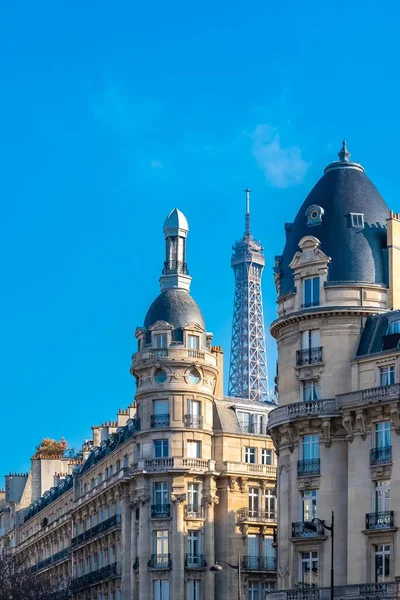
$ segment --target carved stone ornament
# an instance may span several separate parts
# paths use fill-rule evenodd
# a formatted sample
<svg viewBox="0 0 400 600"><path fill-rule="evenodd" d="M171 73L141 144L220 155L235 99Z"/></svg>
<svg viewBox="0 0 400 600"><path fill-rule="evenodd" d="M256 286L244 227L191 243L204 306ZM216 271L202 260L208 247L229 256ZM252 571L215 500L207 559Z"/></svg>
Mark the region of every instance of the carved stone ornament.
<svg viewBox="0 0 400 600"><path fill-rule="evenodd" d="M228 477L228 487L230 492L234 492L236 489L237 482L237 478L235 477Z"/></svg>
<svg viewBox="0 0 400 600"><path fill-rule="evenodd" d="M399 435L400 433L400 415L399 408L400 407L396 406L391 408L390 413L391 420L393 425L393 427L397 435Z"/></svg>
<svg viewBox="0 0 400 600"><path fill-rule="evenodd" d="M354 437L353 425L353 421L352 417L349 415L344 417L343 416L342 424L347 433L346 438L350 443L353 441Z"/></svg>
<svg viewBox="0 0 400 600"><path fill-rule="evenodd" d="M141 495L143 496L139 496L137 499L140 505L142 506L149 502L151 498L147 495Z"/></svg>
<svg viewBox="0 0 400 600"><path fill-rule="evenodd" d="M362 438L364 440L366 439L367 433L366 428L367 430L367 419L366 415L364 411L360 411L356 413L356 417L355 419Z"/></svg>
<svg viewBox="0 0 400 600"><path fill-rule="evenodd" d="M278 457L279 455L279 447L281 436L278 430L275 429L270 432L270 433L274 446L275 452Z"/></svg>
<svg viewBox="0 0 400 600"><path fill-rule="evenodd" d="M186 499L186 494L184 493L180 493L182 494L171 494L171 501L177 504L182 504Z"/></svg>
<svg viewBox="0 0 400 600"><path fill-rule="evenodd" d="M322 422L322 434L325 446L328 448L331 446L331 424L330 420L326 420Z"/></svg>
<svg viewBox="0 0 400 600"><path fill-rule="evenodd" d="M239 489L241 493L245 493L247 489L247 486L248 480L249 479L240 477L238 480Z"/></svg>
<svg viewBox="0 0 400 600"><path fill-rule="evenodd" d="M249 527L248 524L242 523L241 523L239 527L240 530L242 535L243 539L246 539L248 535L248 531Z"/></svg>
<svg viewBox="0 0 400 600"><path fill-rule="evenodd" d="M210 506L215 504L215 505L219 504L219 497L215 495L209 495L204 498L206 503L210 505Z"/></svg>
<svg viewBox="0 0 400 600"><path fill-rule="evenodd" d="M180 379L184 376L183 375L182 371L175 371L173 374L174 378L176 379Z"/></svg>
<svg viewBox="0 0 400 600"><path fill-rule="evenodd" d="M295 436L295 431L293 427L294 426L289 425L285 427L284 427L282 431L282 438L286 438L287 442L290 452L293 452L294 448Z"/></svg>

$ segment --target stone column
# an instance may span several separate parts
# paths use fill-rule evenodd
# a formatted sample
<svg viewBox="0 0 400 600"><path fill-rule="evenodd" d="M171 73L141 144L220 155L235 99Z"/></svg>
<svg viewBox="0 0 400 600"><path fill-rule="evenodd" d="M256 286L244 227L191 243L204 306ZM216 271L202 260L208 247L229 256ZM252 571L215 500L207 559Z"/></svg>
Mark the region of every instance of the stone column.
<svg viewBox="0 0 400 600"><path fill-rule="evenodd" d="M205 560L207 564L207 568L205 572L204 588L203 597L209 600L214 600L215 578L215 574L209 570L209 567L215 563L215 524L214 505L219 504L219 499L217 495L210 490L210 494L204 498L205 502L205 513L204 536L203 551Z"/></svg>
<svg viewBox="0 0 400 600"><path fill-rule="evenodd" d="M150 518L150 496L147 487L142 489L138 497L140 509L140 520L138 542L139 574L139 600L148 600L150 596L150 574L148 568L148 562L150 558L151 551Z"/></svg>
<svg viewBox="0 0 400 600"><path fill-rule="evenodd" d="M171 597L177 600L183 598L184 590L184 544L183 521L183 503L186 499L186 493L173 494L171 494L171 499L174 505L173 509L172 532L172 550L171 554L172 566L172 592Z"/></svg>
<svg viewBox="0 0 400 600"><path fill-rule="evenodd" d="M129 490L125 487L122 492L120 500L121 500L121 567L122 571L121 586L121 600L131 600L131 585L132 567L134 558L131 557L131 545L130 541L131 537L131 531L132 511L129 499Z"/></svg>
<svg viewBox="0 0 400 600"><path fill-rule="evenodd" d="M131 590L131 600L137 600L137 569L133 570L133 565L138 557L137 531L136 524L136 510L138 506L138 501L136 498L131 504L131 551L132 567Z"/></svg>

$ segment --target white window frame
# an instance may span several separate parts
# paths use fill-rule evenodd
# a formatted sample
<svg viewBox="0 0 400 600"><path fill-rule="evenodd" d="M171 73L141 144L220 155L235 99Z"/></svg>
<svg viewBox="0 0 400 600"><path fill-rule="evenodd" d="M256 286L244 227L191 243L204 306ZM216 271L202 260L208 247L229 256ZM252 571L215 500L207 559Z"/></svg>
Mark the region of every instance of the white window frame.
<svg viewBox="0 0 400 600"><path fill-rule="evenodd" d="M187 600L201 600L201 583L202 583L201 579L189 579L186 583L186 594Z"/></svg>
<svg viewBox="0 0 400 600"><path fill-rule="evenodd" d="M153 444L154 456L156 458L165 458L169 456L169 440L161 439L156 439L158 440L153 440ZM157 456L157 443L160 443L161 452L161 456ZM165 454L165 449L167 450L167 454Z"/></svg>
<svg viewBox="0 0 400 600"><path fill-rule="evenodd" d="M200 348L200 337L199 335L191 334L187 334L187 347L190 349L195 350L199 350Z"/></svg>
<svg viewBox="0 0 400 600"><path fill-rule="evenodd" d="M270 488L265 488L263 496L264 496L264 508L266 515L266 517L271 518L276 518L277 512L277 500L276 496L273 492L275 491Z"/></svg>
<svg viewBox="0 0 400 600"><path fill-rule="evenodd" d="M158 579L153 581L153 586L154 600L169 600L169 580L167 579Z"/></svg>
<svg viewBox="0 0 400 600"><path fill-rule="evenodd" d="M162 481L158 482L153 482L153 492L154 504L162 506L169 504L169 485L167 481Z"/></svg>
<svg viewBox="0 0 400 600"><path fill-rule="evenodd" d="M309 379L301 381L302 391L302 398L303 402L312 402L316 401L320 399L320 389L319 380Z"/></svg>
<svg viewBox="0 0 400 600"><path fill-rule="evenodd" d="M393 566L392 549L391 544L380 544L374 546L374 555L373 559L374 561L373 570L375 583L387 582L390 581L392 576L391 573ZM377 560L380 556L382 560L381 570L382 569L381 573L377 572L380 570L377 567ZM386 566L385 557L389 556L389 571L390 572L386 573Z"/></svg>
<svg viewBox="0 0 400 600"><path fill-rule="evenodd" d="M153 553L157 555L165 555L169 553L169 533L168 529L153 530Z"/></svg>
<svg viewBox="0 0 400 600"><path fill-rule="evenodd" d="M153 333L153 342L152 344L153 348L161 350L167 348L168 346L168 334L166 333Z"/></svg>
<svg viewBox="0 0 400 600"><path fill-rule="evenodd" d="M391 446L391 421L382 421L376 423L375 428L375 448L383 448ZM386 442L389 441L389 443Z"/></svg>
<svg viewBox="0 0 400 600"><path fill-rule="evenodd" d="M305 517L308 511L310 515L310 519L307 521L312 521L312 519L317 517L318 513L318 494L317 490L313 489L314 490L303 490L301 493L301 519L304 523L308 520ZM309 505L310 509L309 511L305 510L307 505Z"/></svg>
<svg viewBox="0 0 400 600"><path fill-rule="evenodd" d="M351 225L351 226L355 228L362 229L364 226L364 213L350 213Z"/></svg>
<svg viewBox="0 0 400 600"><path fill-rule="evenodd" d="M264 448L262 449L261 450L261 464L264 465L273 465L273 454L274 454L272 449Z"/></svg>
<svg viewBox="0 0 400 600"><path fill-rule="evenodd" d="M302 302L304 308L309 308L315 306L320 306L320 297L321 293L320 291L321 283L320 276L312 276L310 277L305 277L302 282L302 292L303 304ZM311 281L310 290L310 302L306 302L306 281ZM315 298L314 289L314 285L313 280L318 279L318 298Z"/></svg>
<svg viewBox="0 0 400 600"><path fill-rule="evenodd" d="M299 558L299 582L310 585L318 585L319 581L319 555L318 551L309 551L305 552L301 552ZM313 566L316 562L317 566L317 575L314 581L312 581L313 577L312 575L313 571ZM311 577L304 577L305 573L304 568L307 564L309 568L308 574L311 574ZM307 581L307 579L311 579L311 581Z"/></svg>
<svg viewBox="0 0 400 600"><path fill-rule="evenodd" d="M301 449L301 460L313 460L319 458L319 434L312 434L310 435L306 435L302 436L302 442L300 447ZM309 447L309 456L307 456L307 452L304 451Z"/></svg>
<svg viewBox="0 0 400 600"><path fill-rule="evenodd" d="M257 451L256 447L249 446L245 446L244 451L244 462L250 464L256 464L257 460ZM251 460L252 457L254 457L254 460Z"/></svg>
<svg viewBox="0 0 400 600"><path fill-rule="evenodd" d="M257 518L260 511L260 503L259 488L255 487L256 486L252 486L248 488L248 500L249 514L250 518L254 517Z"/></svg>
<svg viewBox="0 0 400 600"><path fill-rule="evenodd" d="M187 504L191 511L196 512L200 510L200 484L196 482L188 482L187 487Z"/></svg>
<svg viewBox="0 0 400 600"><path fill-rule="evenodd" d="M373 503L374 513L390 511L391 480L379 480L375 482ZM379 504L381 505L379 508Z"/></svg>
<svg viewBox="0 0 400 600"><path fill-rule="evenodd" d="M396 367L393 363L392 365L383 366L379 368L379 386L392 385L396 383Z"/></svg>
<svg viewBox="0 0 400 600"><path fill-rule="evenodd" d="M194 440L187 440L187 457L190 458L201 458L202 453L201 442L202 441Z"/></svg>

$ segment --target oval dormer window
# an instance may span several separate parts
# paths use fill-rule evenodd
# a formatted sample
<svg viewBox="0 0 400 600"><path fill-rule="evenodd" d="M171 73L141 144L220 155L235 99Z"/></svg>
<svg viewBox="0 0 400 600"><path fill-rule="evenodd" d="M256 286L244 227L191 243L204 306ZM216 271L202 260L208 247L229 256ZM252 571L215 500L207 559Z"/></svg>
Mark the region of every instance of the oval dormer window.
<svg viewBox="0 0 400 600"><path fill-rule="evenodd" d="M155 378L156 382L161 384L166 382L165 381L167 380L167 375L165 371L163 370L158 370L155 375Z"/></svg>
<svg viewBox="0 0 400 600"><path fill-rule="evenodd" d="M189 374L189 379L190 383L194 384L198 384L200 381L200 374L197 369L192 369Z"/></svg>
<svg viewBox="0 0 400 600"><path fill-rule="evenodd" d="M306 209L305 215L307 219L307 224L308 226L312 226L321 224L323 215L324 215L324 209L321 207L317 205L312 205Z"/></svg>

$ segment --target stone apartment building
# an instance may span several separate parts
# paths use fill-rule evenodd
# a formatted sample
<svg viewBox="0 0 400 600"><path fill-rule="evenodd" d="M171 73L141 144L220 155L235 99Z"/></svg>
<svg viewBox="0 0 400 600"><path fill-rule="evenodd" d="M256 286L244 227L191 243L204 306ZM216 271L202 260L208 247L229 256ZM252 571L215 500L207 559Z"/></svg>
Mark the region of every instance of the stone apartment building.
<svg viewBox="0 0 400 600"><path fill-rule="evenodd" d="M278 592L270 594L270 600L329 597L331 580L331 542L329 529L334 511L334 553L333 557L335 596L342 598L399 598L400 561L399 516L400 496L400 398L399 392L400 288L399 264L400 254L400 218L392 213L360 164L351 162L345 142L337 160L329 165L300 208L294 222L286 224L286 242L282 255L276 257L275 280L278 297L278 317L270 327L278 346L278 369L279 407L270 413L268 428L278 454Z"/></svg>
<svg viewBox="0 0 400 600"><path fill-rule="evenodd" d="M22 555L35 572L49 572L60 583L57 597L90 600L230 600L238 598L238 572L224 563L241 568L242 599L260 600L276 586L276 465L272 439L265 433L270 406L261 402L225 397L223 393L223 351L212 345L212 334L208 333L200 309L189 293L190 280L186 259L187 220L176 208L168 216L164 226L166 257L161 278L161 293L149 308L142 327L136 329L137 350L132 358L131 371L137 386L135 405L120 413L117 421L94 429L91 452L87 446L83 464L76 465L56 486L51 483L28 503L15 502L10 496L5 501L1 519L14 504L14 522L4 522L5 536L13 551ZM209 567L221 560L222 571L214 574Z"/></svg>

